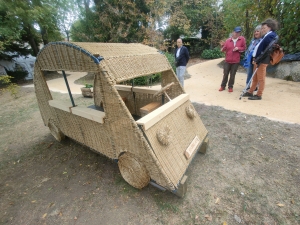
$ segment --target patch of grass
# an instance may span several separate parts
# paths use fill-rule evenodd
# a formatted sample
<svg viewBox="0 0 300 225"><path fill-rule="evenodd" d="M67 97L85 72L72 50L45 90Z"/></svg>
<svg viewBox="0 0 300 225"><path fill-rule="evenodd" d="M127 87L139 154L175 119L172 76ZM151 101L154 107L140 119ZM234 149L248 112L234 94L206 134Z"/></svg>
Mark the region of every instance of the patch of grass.
<svg viewBox="0 0 300 225"><path fill-rule="evenodd" d="M123 178L119 172L117 175L116 173L115 179L114 177L115 183L116 185L120 186L121 189L123 193L128 194L134 194L140 191L138 190L140 189L137 189L128 184Z"/></svg>
<svg viewBox="0 0 300 225"><path fill-rule="evenodd" d="M280 224L285 225L286 223L284 222L284 218L282 218L282 214L278 213L278 211L274 211L272 210L271 209L270 214L274 220L275 220L277 224Z"/></svg>
<svg viewBox="0 0 300 225"><path fill-rule="evenodd" d="M156 203L160 210L164 211L167 210L165 211L170 211L174 213L177 213L179 210L180 209L176 206L169 203L165 202L158 200L160 201L156 201Z"/></svg>
<svg viewBox="0 0 300 225"><path fill-rule="evenodd" d="M283 79L287 81L294 81L292 76L285 76Z"/></svg>
<svg viewBox="0 0 300 225"><path fill-rule="evenodd" d="M154 195L154 200L156 204L160 211L167 211L175 213L178 213L180 211L178 207L178 206L173 203L167 202L167 200L165 196L166 192L161 192L163 193L155 194Z"/></svg>

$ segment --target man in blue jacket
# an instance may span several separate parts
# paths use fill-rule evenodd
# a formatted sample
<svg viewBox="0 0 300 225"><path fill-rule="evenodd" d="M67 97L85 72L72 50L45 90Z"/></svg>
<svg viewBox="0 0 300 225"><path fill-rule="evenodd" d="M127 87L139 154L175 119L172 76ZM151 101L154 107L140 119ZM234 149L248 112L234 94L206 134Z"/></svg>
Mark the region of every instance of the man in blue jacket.
<svg viewBox="0 0 300 225"><path fill-rule="evenodd" d="M182 39L178 39L177 42L177 48L175 51L176 72L176 74L182 87L184 86L184 76L186 68L186 66L189 60L189 54L188 50L184 45L183 47Z"/></svg>

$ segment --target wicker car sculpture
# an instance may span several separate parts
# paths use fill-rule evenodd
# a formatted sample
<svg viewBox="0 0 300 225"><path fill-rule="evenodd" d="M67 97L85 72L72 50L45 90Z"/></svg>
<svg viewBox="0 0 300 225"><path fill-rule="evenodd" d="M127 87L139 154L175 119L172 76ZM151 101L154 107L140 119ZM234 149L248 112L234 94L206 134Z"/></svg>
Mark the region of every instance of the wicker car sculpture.
<svg viewBox="0 0 300 225"><path fill-rule="evenodd" d="M185 93L165 55L159 53L157 49L140 44L102 43L86 43L52 42L45 46L38 54L34 69L34 82L37 100L44 124L49 127L51 133L59 142L66 136L77 141L106 156L117 161L122 177L133 187L141 189L150 183L162 190L168 190L182 197L186 191L186 170L197 152L205 153L208 141L207 136L207 131L189 99L189 95ZM75 105L64 71L88 72L94 74L93 104L90 108ZM44 77L45 71L62 71L70 96L70 101L68 102L53 99ZM158 91L149 87L138 87L131 85L122 85L122 82L161 72L161 90Z"/></svg>

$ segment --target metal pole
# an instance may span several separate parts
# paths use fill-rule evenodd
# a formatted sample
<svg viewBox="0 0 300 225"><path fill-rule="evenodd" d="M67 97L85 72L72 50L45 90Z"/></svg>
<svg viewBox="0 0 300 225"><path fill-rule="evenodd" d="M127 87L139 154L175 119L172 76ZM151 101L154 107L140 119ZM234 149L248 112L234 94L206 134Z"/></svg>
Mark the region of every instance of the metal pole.
<svg viewBox="0 0 300 225"><path fill-rule="evenodd" d="M63 76L67 87L71 102L72 102L72 106L75 107L75 105L72 95L68 82L68 81L66 77L65 71L63 70L62 69Z"/></svg>
<svg viewBox="0 0 300 225"><path fill-rule="evenodd" d="M163 94L161 95L162 99L162 105L164 105L165 95Z"/></svg>

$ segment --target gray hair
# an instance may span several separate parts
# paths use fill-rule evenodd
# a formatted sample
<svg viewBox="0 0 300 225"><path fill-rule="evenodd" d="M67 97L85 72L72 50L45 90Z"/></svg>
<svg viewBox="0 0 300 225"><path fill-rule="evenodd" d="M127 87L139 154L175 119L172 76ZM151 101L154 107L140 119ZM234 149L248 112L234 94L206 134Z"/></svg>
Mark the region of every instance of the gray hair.
<svg viewBox="0 0 300 225"><path fill-rule="evenodd" d="M255 31L260 30L261 30L261 27L263 26L259 25L257 27L256 25Z"/></svg>

